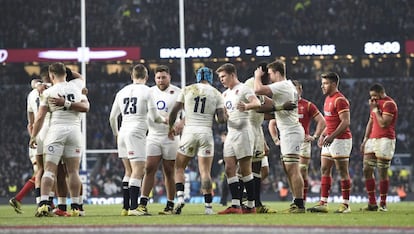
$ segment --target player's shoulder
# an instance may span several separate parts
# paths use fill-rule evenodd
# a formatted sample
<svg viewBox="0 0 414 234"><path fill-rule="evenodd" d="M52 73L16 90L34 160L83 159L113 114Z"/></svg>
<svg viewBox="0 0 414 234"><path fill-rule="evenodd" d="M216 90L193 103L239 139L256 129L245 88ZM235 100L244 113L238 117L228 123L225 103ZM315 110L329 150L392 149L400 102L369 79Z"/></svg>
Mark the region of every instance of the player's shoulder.
<svg viewBox="0 0 414 234"><path fill-rule="evenodd" d="M254 77L250 77L252 78L248 78L244 83L249 87L253 88L254 86Z"/></svg>
<svg viewBox="0 0 414 234"><path fill-rule="evenodd" d="M77 87L81 89L84 87L84 83L85 83L83 79L78 78L76 79L75 79L68 81L68 83Z"/></svg>
<svg viewBox="0 0 414 234"><path fill-rule="evenodd" d="M175 91L180 91L181 89L181 88L173 84L170 84L169 88Z"/></svg>
<svg viewBox="0 0 414 234"><path fill-rule="evenodd" d="M27 95L28 98L31 98L39 96L39 91L38 93L37 89L32 89Z"/></svg>

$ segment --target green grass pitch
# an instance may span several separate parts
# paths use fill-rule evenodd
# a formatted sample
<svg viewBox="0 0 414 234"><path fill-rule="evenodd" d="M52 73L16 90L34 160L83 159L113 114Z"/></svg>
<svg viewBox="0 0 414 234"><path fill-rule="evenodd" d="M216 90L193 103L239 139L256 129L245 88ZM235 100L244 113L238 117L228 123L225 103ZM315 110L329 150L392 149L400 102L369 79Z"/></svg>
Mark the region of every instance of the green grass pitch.
<svg viewBox="0 0 414 234"><path fill-rule="evenodd" d="M162 216L157 213L163 209L164 204L149 204L148 207L151 216L136 217L120 216L121 205L84 205L86 213L86 217L34 217L35 205L23 204L24 214L16 214L10 205L0 205L0 227L13 226L25 226L50 225L57 226L62 225L67 226L74 225L78 226L87 225L169 225L239 225L300 226L325 226L330 227L335 226L348 227L393 227L414 228L414 202L388 203L389 212L363 212L359 210L366 204L351 204L352 212L347 214L336 214L332 212L337 208L338 204L330 203L330 212L325 214L317 213L293 214L284 214L280 212L273 214L220 215L204 215L204 208L203 204L186 204L181 215L176 215ZM285 202L266 202L266 205L279 211L288 208L289 203ZM214 203L213 208L216 212L226 208L222 206ZM314 204L307 204L308 208Z"/></svg>

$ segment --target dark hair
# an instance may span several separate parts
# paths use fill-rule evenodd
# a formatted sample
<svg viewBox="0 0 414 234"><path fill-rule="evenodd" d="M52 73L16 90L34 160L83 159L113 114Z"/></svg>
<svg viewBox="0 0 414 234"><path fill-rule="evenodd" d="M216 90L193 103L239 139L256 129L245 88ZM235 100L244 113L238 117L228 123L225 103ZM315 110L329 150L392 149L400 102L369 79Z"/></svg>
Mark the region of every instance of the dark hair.
<svg viewBox="0 0 414 234"><path fill-rule="evenodd" d="M270 82L268 71L267 64L269 63L265 62L260 62L262 63L259 63L257 67L261 67L261 68L264 73L262 76L262 83L265 84L269 84Z"/></svg>
<svg viewBox="0 0 414 234"><path fill-rule="evenodd" d="M278 72L282 75L281 76L285 77L286 72L285 63L281 60L276 60L273 62L268 64L267 67L268 69L272 69L274 72Z"/></svg>
<svg viewBox="0 0 414 234"><path fill-rule="evenodd" d="M75 79L74 78L73 74L70 68L66 67L66 76L67 74L66 79L68 81Z"/></svg>
<svg viewBox="0 0 414 234"><path fill-rule="evenodd" d="M327 79L332 82L337 84L337 86L339 85L339 81L340 79L338 74L334 72L328 72L330 73L325 73L321 74L321 78L326 79Z"/></svg>
<svg viewBox="0 0 414 234"><path fill-rule="evenodd" d="M168 66L164 65L160 65L156 67L154 72L156 73L159 72L165 72L169 74L170 74L170 70Z"/></svg>
<svg viewBox="0 0 414 234"><path fill-rule="evenodd" d="M370 91L374 91L378 93L385 93L385 89L381 84L377 83L373 84L370 88Z"/></svg>

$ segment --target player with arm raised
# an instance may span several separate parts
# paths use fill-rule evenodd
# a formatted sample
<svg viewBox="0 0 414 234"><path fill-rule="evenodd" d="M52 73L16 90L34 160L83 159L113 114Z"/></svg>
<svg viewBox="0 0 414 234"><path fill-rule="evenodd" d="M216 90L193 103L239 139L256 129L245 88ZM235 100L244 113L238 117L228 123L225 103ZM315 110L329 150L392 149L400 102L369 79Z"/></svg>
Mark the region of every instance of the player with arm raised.
<svg viewBox="0 0 414 234"><path fill-rule="evenodd" d="M397 105L393 99L386 94L385 89L381 84L373 84L369 91L370 96L369 105L371 110L369 120L366 127L365 136L361 146L361 151L364 157L363 162L363 169L366 189L369 201L368 206L362 209L364 211L387 211L386 202L389 186L389 178L388 171L392 159L394 155L396 139L395 127L398 116L398 110ZM378 207L376 199L376 183L374 175L375 168L377 168L379 178L380 206Z"/></svg>
<svg viewBox="0 0 414 234"><path fill-rule="evenodd" d="M282 164L285 170L289 182L290 188L294 197L294 201L286 212L291 213L304 213L305 211L303 196L303 180L299 168L299 151L304 139L304 131L302 126L300 125L297 111L297 107L292 111L275 111L275 117L280 133L280 143L282 158ZM275 104L276 105L280 105L289 101L294 102L297 106L298 100L298 96L297 91L294 85L291 81L286 79L286 75L285 62L277 60L267 65L269 76L272 84L268 85L263 85L262 78L264 71L260 67L256 69L255 74L254 90L257 95L265 95L272 98Z"/></svg>

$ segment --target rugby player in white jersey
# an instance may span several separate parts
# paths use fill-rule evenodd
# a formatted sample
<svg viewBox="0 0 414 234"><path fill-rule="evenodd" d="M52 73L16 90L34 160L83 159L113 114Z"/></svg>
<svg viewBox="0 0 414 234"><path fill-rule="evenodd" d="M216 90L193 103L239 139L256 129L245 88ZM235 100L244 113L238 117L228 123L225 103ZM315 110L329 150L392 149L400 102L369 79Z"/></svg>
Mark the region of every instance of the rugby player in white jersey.
<svg viewBox="0 0 414 234"><path fill-rule="evenodd" d="M184 181L185 183L184 171L190 160L197 155L199 169L201 180L201 189L204 196L205 206L205 214L213 214L212 203L212 187L211 170L214 153L214 140L212 126L215 115L218 123L224 123L226 120L224 109L223 99L220 92L212 86L213 80L213 74L212 70L206 67L198 69L196 77L197 83L185 87L180 94L169 116L169 137L171 138L178 133L175 124L178 112L184 108L186 115L185 120L185 124L177 152L175 167L175 179L176 185L177 203L174 209L174 214L180 214L185 203L184 198Z"/></svg>
<svg viewBox="0 0 414 234"><path fill-rule="evenodd" d="M236 67L233 64L227 63L219 67L216 71L222 84L228 89L222 93L228 117L227 125L228 133L224 143L223 154L227 179L232 197L231 201L232 205L217 214L225 214L256 213L255 204L255 191L252 170L252 159L254 143L250 124L248 110L258 109L262 105L252 89L238 80ZM241 177L247 192L247 202L245 207L241 208L240 203L241 195L239 178L237 175L237 164L239 165Z"/></svg>
<svg viewBox="0 0 414 234"><path fill-rule="evenodd" d="M157 123L151 119L148 119L149 129L147 139L147 157L145 167L145 173L142 184L140 203L138 208L144 211L148 203L150 193L154 185L155 175L162 160L162 169L167 199L167 204L163 211L160 211L159 214L164 215L173 214L175 190L174 167L179 138L178 136L175 136L173 140L168 138L168 126L161 123ZM176 86L171 83L171 76L168 66L160 65L155 68L155 86L151 87L151 97L153 102L156 106L159 114L164 117L167 118L173 107L181 90ZM181 130L183 126L183 121L180 121L180 128Z"/></svg>
<svg viewBox="0 0 414 234"><path fill-rule="evenodd" d="M31 138L29 143L31 147L36 147L36 138L40 131L45 120L47 111L51 111L50 124L44 143L44 152L45 156L44 171L41 181L41 197L36 214L37 217L46 216L52 216L51 208L51 204L49 200L49 194L53 187L56 177L58 164L62 158L65 163L67 171L69 189L71 200L71 216L79 216L80 204L81 199L80 194L81 183L79 175L79 170L81 150L81 144L80 111L85 112L89 111L89 102L85 96L81 93L82 90L72 82L66 82L66 68L64 64L60 63L54 63L49 66L49 76L53 84L53 86L43 92L41 96L39 111L34 124ZM66 99L64 107L57 106L49 102L51 98L58 98L62 95ZM72 106L76 101L76 110Z"/></svg>
<svg viewBox="0 0 414 234"><path fill-rule="evenodd" d="M63 160L58 164L58 169L56 178L55 183L55 193L52 191L49 199L52 200L55 195L57 198L57 207L53 208L53 213L58 216L70 216L71 214L67 212L67 203L68 187L66 179L67 178L66 167ZM82 90L82 95L87 95L87 89L83 86L85 86L85 80L82 75L77 72L73 71L66 66L66 80L71 83L72 83L77 87ZM53 106L59 106L63 108L66 100L63 96L58 98L49 98L49 104ZM73 102L71 105L71 110L83 112L83 104L81 103ZM83 208L83 198L81 198L79 202L79 216L85 216L85 212ZM42 75L44 82L51 84L47 69L46 71L47 75ZM82 197L83 190L81 185L80 196ZM40 191L39 194L40 197Z"/></svg>
<svg viewBox="0 0 414 234"><path fill-rule="evenodd" d="M249 121L251 126L254 139L254 145L252 161L252 167L253 177L255 188L255 205L257 213L275 213L277 211L262 204L261 199L261 182L266 178L269 173L268 153L269 149L265 141L262 125L266 115L255 110L249 110ZM245 81L245 84L252 89L254 88L254 77L253 77ZM268 83L269 78L267 73L265 73L262 78L264 83ZM258 65L267 70L266 63L261 63ZM262 103L266 101L264 96L258 96Z"/></svg>
<svg viewBox="0 0 414 234"><path fill-rule="evenodd" d="M304 140L304 130L299 121L297 108L292 111L279 111L275 112L275 117L280 133L280 143L282 158L282 163L288 178L294 198L294 201L286 212L291 213L306 213L303 198L303 191L304 183L299 168L299 161L300 147ZM264 73L263 69L260 67L256 69L255 74L254 90L257 95L265 95L272 98L275 104L276 105L280 105L288 101L294 102L297 106L298 100L298 94L294 85L291 81L286 79L285 62L277 60L267 65L269 77L272 84L268 85L264 85L262 81L262 77Z"/></svg>
<svg viewBox="0 0 414 234"><path fill-rule="evenodd" d="M148 125L147 121L148 117L158 123L166 123L166 119L157 113L156 107L150 96L150 89L146 84L148 77L148 70L143 64L134 65L131 75L132 84L127 85L116 94L112 107L109 119L112 131L117 140L118 152L119 156L122 160L125 170L123 182L128 181L129 196L124 193L124 199L123 208L121 212L121 216L135 216L144 215L149 213L145 210L138 209L138 198L140 194L140 189L144 172L146 157L146 134L148 129ZM118 116L122 114L122 125L118 131Z"/></svg>
<svg viewBox="0 0 414 234"><path fill-rule="evenodd" d="M37 114L40 102L39 95L45 88L40 79L36 78L31 81L31 85L32 89L31 91L27 96L27 118L28 122L27 129L30 136L33 128L34 119L36 114ZM25 184L22 189L18 192L16 196L11 198L9 201L9 203L18 214L23 213L21 206L22 199L24 198L27 193L31 191L35 187L35 183L36 175L38 168L36 164L36 149L29 148L29 157L33 167L33 175Z"/></svg>

